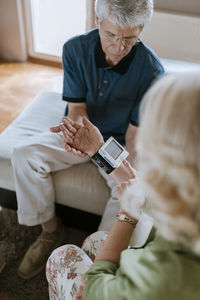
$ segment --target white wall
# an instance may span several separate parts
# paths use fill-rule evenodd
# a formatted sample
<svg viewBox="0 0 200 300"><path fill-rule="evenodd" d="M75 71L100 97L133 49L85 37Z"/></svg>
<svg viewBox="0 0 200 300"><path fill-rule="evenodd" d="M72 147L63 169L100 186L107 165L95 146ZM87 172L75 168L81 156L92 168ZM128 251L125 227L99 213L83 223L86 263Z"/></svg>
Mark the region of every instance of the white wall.
<svg viewBox="0 0 200 300"><path fill-rule="evenodd" d="M22 10L21 0L0 0L0 58L4 60L15 61L25 61L27 58L25 39L24 30Z"/></svg>
<svg viewBox="0 0 200 300"><path fill-rule="evenodd" d="M200 63L200 16L189 16L178 14L173 13L161 12L158 11L154 13L151 23L147 25L141 37L143 41L157 53L159 57L163 58L186 61L196 63Z"/></svg>

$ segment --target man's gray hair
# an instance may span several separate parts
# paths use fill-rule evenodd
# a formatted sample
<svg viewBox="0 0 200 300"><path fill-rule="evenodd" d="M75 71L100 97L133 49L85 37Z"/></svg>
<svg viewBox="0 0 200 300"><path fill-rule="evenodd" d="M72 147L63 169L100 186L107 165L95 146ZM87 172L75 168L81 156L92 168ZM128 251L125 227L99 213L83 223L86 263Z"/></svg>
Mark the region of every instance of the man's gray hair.
<svg viewBox="0 0 200 300"><path fill-rule="evenodd" d="M134 27L139 26L142 28L149 22L152 16L153 12L153 0L95 0L95 12L99 19L100 24L104 19L108 19L110 21L114 24L118 24L122 27L127 26Z"/></svg>

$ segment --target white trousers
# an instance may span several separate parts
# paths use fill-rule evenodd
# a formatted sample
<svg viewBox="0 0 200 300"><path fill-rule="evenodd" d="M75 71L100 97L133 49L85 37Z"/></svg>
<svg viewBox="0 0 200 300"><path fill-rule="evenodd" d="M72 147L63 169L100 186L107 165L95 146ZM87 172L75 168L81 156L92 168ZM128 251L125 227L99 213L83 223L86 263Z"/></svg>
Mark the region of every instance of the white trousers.
<svg viewBox="0 0 200 300"><path fill-rule="evenodd" d="M19 223L29 226L39 225L53 218L55 214L55 197L54 186L51 174L51 172L62 170L70 167L75 164L85 163L90 160L88 157L84 158L76 157L65 151L62 144L63 143L62 134L57 134L48 132L29 137L25 142L16 145L12 155L12 162L14 173L14 178L18 204L18 219ZM119 201L115 195L115 184L103 170L99 168L100 173L106 180L111 192L111 196L107 203L101 222L99 226L98 230L103 231L110 231L120 207ZM153 222L148 216L144 215L139 222L133 236L134 241L133 245L141 246L146 240L152 227Z"/></svg>
<svg viewBox="0 0 200 300"><path fill-rule="evenodd" d="M57 134L48 132L29 137L26 141L15 146L12 156L12 164L14 172L14 176L18 205L18 220L20 224L31 226L41 224L51 219L55 214L55 195L53 182L51 172L59 171L70 167L75 164L86 163L89 159L88 157L84 158L76 157L65 151L63 144L62 134ZM109 179L108 175L102 171L100 172L106 180L110 188L114 191L115 183ZM101 230L110 230L111 224L105 226L105 228L101 225ZM118 209L119 207L118 202L111 197L111 201L115 201ZM114 221L116 213L114 211L113 218Z"/></svg>

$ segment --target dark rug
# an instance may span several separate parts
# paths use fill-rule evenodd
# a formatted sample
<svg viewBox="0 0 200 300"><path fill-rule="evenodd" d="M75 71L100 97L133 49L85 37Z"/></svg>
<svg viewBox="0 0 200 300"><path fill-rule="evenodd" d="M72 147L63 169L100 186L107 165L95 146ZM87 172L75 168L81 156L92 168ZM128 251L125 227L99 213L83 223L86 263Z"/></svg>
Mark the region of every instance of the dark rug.
<svg viewBox="0 0 200 300"><path fill-rule="evenodd" d="M48 294L48 287L44 271L33 278L28 280L21 279L17 274L18 267L24 255L30 244L34 241L41 231L40 226L29 227L23 226L18 224L16 211L4 208L0 210L0 281L0 293L3 292L12 300L44 300L49 299ZM88 232L68 227L66 227L66 243L72 243L80 246L85 238L88 234ZM3 263L3 262L5 262L5 267Z"/></svg>

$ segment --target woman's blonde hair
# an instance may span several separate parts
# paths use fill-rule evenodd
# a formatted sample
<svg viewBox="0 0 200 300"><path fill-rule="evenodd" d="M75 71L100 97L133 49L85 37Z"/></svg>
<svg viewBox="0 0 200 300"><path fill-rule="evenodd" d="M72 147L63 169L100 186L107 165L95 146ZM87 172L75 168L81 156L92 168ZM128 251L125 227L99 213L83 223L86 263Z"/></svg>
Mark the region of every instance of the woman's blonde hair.
<svg viewBox="0 0 200 300"><path fill-rule="evenodd" d="M200 254L200 72L184 73L185 74L168 75L157 82L153 86L145 95L142 103L140 112L141 124L137 139L137 150L139 167L143 175L149 205L157 227L162 235L169 240L176 242L181 242L185 241L196 253Z"/></svg>

